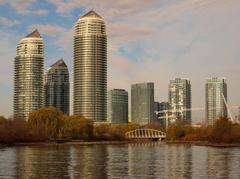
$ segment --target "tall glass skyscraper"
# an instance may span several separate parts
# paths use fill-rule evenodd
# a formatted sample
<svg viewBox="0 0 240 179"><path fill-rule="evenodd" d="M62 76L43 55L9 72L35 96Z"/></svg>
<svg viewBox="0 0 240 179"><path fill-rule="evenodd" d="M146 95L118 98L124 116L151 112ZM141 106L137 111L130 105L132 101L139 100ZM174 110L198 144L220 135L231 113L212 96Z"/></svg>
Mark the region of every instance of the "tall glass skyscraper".
<svg viewBox="0 0 240 179"><path fill-rule="evenodd" d="M213 77L208 79L207 78L206 87L205 85L206 91L206 123L210 125L214 123L214 121L220 117L227 117L227 110L226 105L224 101L224 97L227 103L227 88L226 79L224 78L217 77Z"/></svg>
<svg viewBox="0 0 240 179"><path fill-rule="evenodd" d="M26 120L28 119L28 116L31 111L36 110L43 107L43 88L44 66L44 47L43 40L38 31L36 30L31 33L25 37L21 39L17 47L17 54L15 58L15 63L14 86L14 115L18 115L22 117Z"/></svg>
<svg viewBox="0 0 240 179"><path fill-rule="evenodd" d="M176 119L179 119L187 121L187 122L191 122L191 88L190 79L176 78L172 80L170 80L169 89L169 101L170 107L172 111L172 114L176 116Z"/></svg>
<svg viewBox="0 0 240 179"><path fill-rule="evenodd" d="M74 82L73 86L74 90L74 114L80 114L87 118L96 121L102 121L106 120L107 94L107 37L106 33L105 24L101 16L99 16L95 11L90 11L81 17L76 24L75 28L74 41Z"/></svg>
<svg viewBox="0 0 240 179"><path fill-rule="evenodd" d="M155 118L154 113L154 83L138 83L140 84L135 84L131 85L131 121L134 123L143 125L154 121Z"/></svg>
<svg viewBox="0 0 240 179"><path fill-rule="evenodd" d="M66 114L69 114L69 74L67 66L63 60L64 59L60 59L49 68L46 73L45 76L44 88L45 92L45 106L47 107L52 106L56 108Z"/></svg>
<svg viewBox="0 0 240 179"><path fill-rule="evenodd" d="M107 117L109 122L112 123L128 123L128 93L126 90L122 89L113 89L109 91L108 90L107 99Z"/></svg>

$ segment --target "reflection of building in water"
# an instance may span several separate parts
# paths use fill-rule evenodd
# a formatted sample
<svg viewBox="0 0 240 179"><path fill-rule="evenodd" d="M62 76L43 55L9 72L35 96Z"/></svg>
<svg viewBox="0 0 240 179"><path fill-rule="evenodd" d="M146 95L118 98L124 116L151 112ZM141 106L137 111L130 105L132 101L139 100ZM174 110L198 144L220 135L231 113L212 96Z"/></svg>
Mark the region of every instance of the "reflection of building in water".
<svg viewBox="0 0 240 179"><path fill-rule="evenodd" d="M158 166L156 161L158 158L157 153L158 155L158 147L152 145L148 143L144 143L146 144L129 144L128 147L128 156L129 160L128 165L128 177L131 178L148 178L151 176L157 176L157 172L160 176L160 172L157 171L159 170L161 166Z"/></svg>
<svg viewBox="0 0 240 179"><path fill-rule="evenodd" d="M220 150L215 148L207 148L207 172L209 177L212 178L236 178L234 177L230 177L229 172L231 171L228 169L232 167L228 164L231 163L231 159L229 156L229 150L223 149ZM239 178L238 176L237 178Z"/></svg>
<svg viewBox="0 0 240 179"><path fill-rule="evenodd" d="M128 154L127 145L108 145L107 148L107 155L108 157L106 167L108 178L120 178L120 177L124 178L128 176L128 164L129 158Z"/></svg>
<svg viewBox="0 0 240 179"><path fill-rule="evenodd" d="M69 175L72 178L77 178L75 179L84 178L88 179L95 178L107 178L106 163L108 159L107 148L106 150L107 145L91 145L87 146L72 146L70 150L70 161L68 169Z"/></svg>
<svg viewBox="0 0 240 179"><path fill-rule="evenodd" d="M66 147L62 146L60 147L21 147L16 149L16 173L17 177L15 178L40 178L38 179L47 178L67 178L68 174L67 170L69 163L69 147Z"/></svg>
<svg viewBox="0 0 240 179"><path fill-rule="evenodd" d="M168 145L167 148L167 154L168 158L165 161L167 164L168 171L165 173L168 173L168 178L175 179L188 178L192 178L192 151L191 146L181 145Z"/></svg>
<svg viewBox="0 0 240 179"><path fill-rule="evenodd" d="M15 148L13 147L10 148L0 147L0 178L16 178L16 170L15 172L16 165Z"/></svg>

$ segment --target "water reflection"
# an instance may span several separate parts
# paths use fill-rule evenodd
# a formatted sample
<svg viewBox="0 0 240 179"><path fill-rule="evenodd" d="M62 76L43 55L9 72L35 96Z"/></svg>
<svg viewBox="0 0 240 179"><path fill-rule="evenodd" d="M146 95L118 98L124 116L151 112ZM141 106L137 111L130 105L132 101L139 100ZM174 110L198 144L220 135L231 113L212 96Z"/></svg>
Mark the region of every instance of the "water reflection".
<svg viewBox="0 0 240 179"><path fill-rule="evenodd" d="M87 179L96 178L107 178L106 166L107 160L107 155L108 157L106 146L104 145L93 145L89 146L74 146L70 148L71 159L69 165L69 170L68 170L70 178L89 178Z"/></svg>
<svg viewBox="0 0 240 179"><path fill-rule="evenodd" d="M240 152L239 148L220 148L186 145L170 145L154 143L148 144L133 144L111 145L88 145L84 146L78 145L58 145L54 146L22 147L4 148L0 149L0 178L68 178L72 179L79 178L140 178L169 178L173 179L190 178L240 178Z"/></svg>
<svg viewBox="0 0 240 179"><path fill-rule="evenodd" d="M166 150L167 152L167 165L168 171L165 173L168 173L168 178L178 179L185 178L192 178L192 150L191 146L187 145L169 145Z"/></svg>
<svg viewBox="0 0 240 179"><path fill-rule="evenodd" d="M50 148L46 147L42 149L41 147L20 147L16 149L16 177L19 178L57 178L61 177L63 178L67 178L68 174L68 165L70 158L69 151L69 147L63 146L56 146Z"/></svg>
<svg viewBox="0 0 240 179"><path fill-rule="evenodd" d="M239 159L240 161L239 149L235 148L234 148L230 150L226 148L216 150L213 148L209 148L207 154L207 159L208 165L207 169L208 175L212 178L221 178L219 177L228 178L240 178L240 170Z"/></svg>

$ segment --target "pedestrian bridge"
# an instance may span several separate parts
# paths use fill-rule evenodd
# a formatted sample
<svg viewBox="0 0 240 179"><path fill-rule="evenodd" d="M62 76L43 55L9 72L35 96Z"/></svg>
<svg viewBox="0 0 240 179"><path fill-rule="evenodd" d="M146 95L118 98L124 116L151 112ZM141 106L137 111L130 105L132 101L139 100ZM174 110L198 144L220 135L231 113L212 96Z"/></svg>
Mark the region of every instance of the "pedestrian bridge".
<svg viewBox="0 0 240 179"><path fill-rule="evenodd" d="M146 129L142 128L144 129L138 129L130 131L125 133L126 138L131 139L147 139L158 140L162 140L166 138L166 133L158 130L150 129Z"/></svg>

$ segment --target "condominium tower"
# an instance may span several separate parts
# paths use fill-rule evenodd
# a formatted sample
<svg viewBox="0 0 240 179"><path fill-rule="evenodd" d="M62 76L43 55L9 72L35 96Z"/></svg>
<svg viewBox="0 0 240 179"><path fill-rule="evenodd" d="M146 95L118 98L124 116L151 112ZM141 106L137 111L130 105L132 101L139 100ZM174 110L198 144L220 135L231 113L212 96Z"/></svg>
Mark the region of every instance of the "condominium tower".
<svg viewBox="0 0 240 179"><path fill-rule="evenodd" d="M89 119L96 121L102 121L106 120L107 80L107 38L106 33L105 24L101 16L99 16L95 11L90 11L81 17L78 21L75 26L74 43L74 81L73 85L74 91L74 96L73 98L74 102L73 106L74 114L80 114Z"/></svg>
<svg viewBox="0 0 240 179"><path fill-rule="evenodd" d="M183 120L189 122L191 122L191 88L190 79L176 78L172 80L170 80L169 89L169 102L172 113L176 118L178 121L178 119Z"/></svg>
<svg viewBox="0 0 240 179"><path fill-rule="evenodd" d="M142 124L147 124L154 121L155 116L154 115L154 83L150 83L152 82L148 83L143 83L135 84L131 85L131 120L133 123Z"/></svg>
<svg viewBox="0 0 240 179"><path fill-rule="evenodd" d="M213 124L215 120L221 117L227 117L227 110L226 106L227 98L227 87L226 80L225 78L217 77L213 77L208 79L207 78L206 87L205 85L206 95L206 123L211 125L212 124Z"/></svg>
<svg viewBox="0 0 240 179"><path fill-rule="evenodd" d="M122 89L113 89L107 92L107 118L110 123L128 123L128 93L126 90Z"/></svg>
<svg viewBox="0 0 240 179"><path fill-rule="evenodd" d="M163 126L167 125L166 124L166 120L168 120L168 122L171 122L172 118L171 117L171 112L168 110L170 110L170 106L168 102L155 102L154 105L154 110L156 118L156 122L158 122Z"/></svg>
<svg viewBox="0 0 240 179"><path fill-rule="evenodd" d="M56 108L66 114L69 114L69 74L67 66L63 60L64 59L61 59L57 61L57 62L50 66L45 75L44 89L45 91L45 98L44 102L46 107L52 106Z"/></svg>
<svg viewBox="0 0 240 179"><path fill-rule="evenodd" d="M28 116L31 111L36 110L43 107L43 88L44 66L44 47L43 40L38 31L36 30L31 33L25 37L21 39L17 47L17 54L15 58L15 63L14 86L14 114L23 117L26 121L28 118Z"/></svg>

